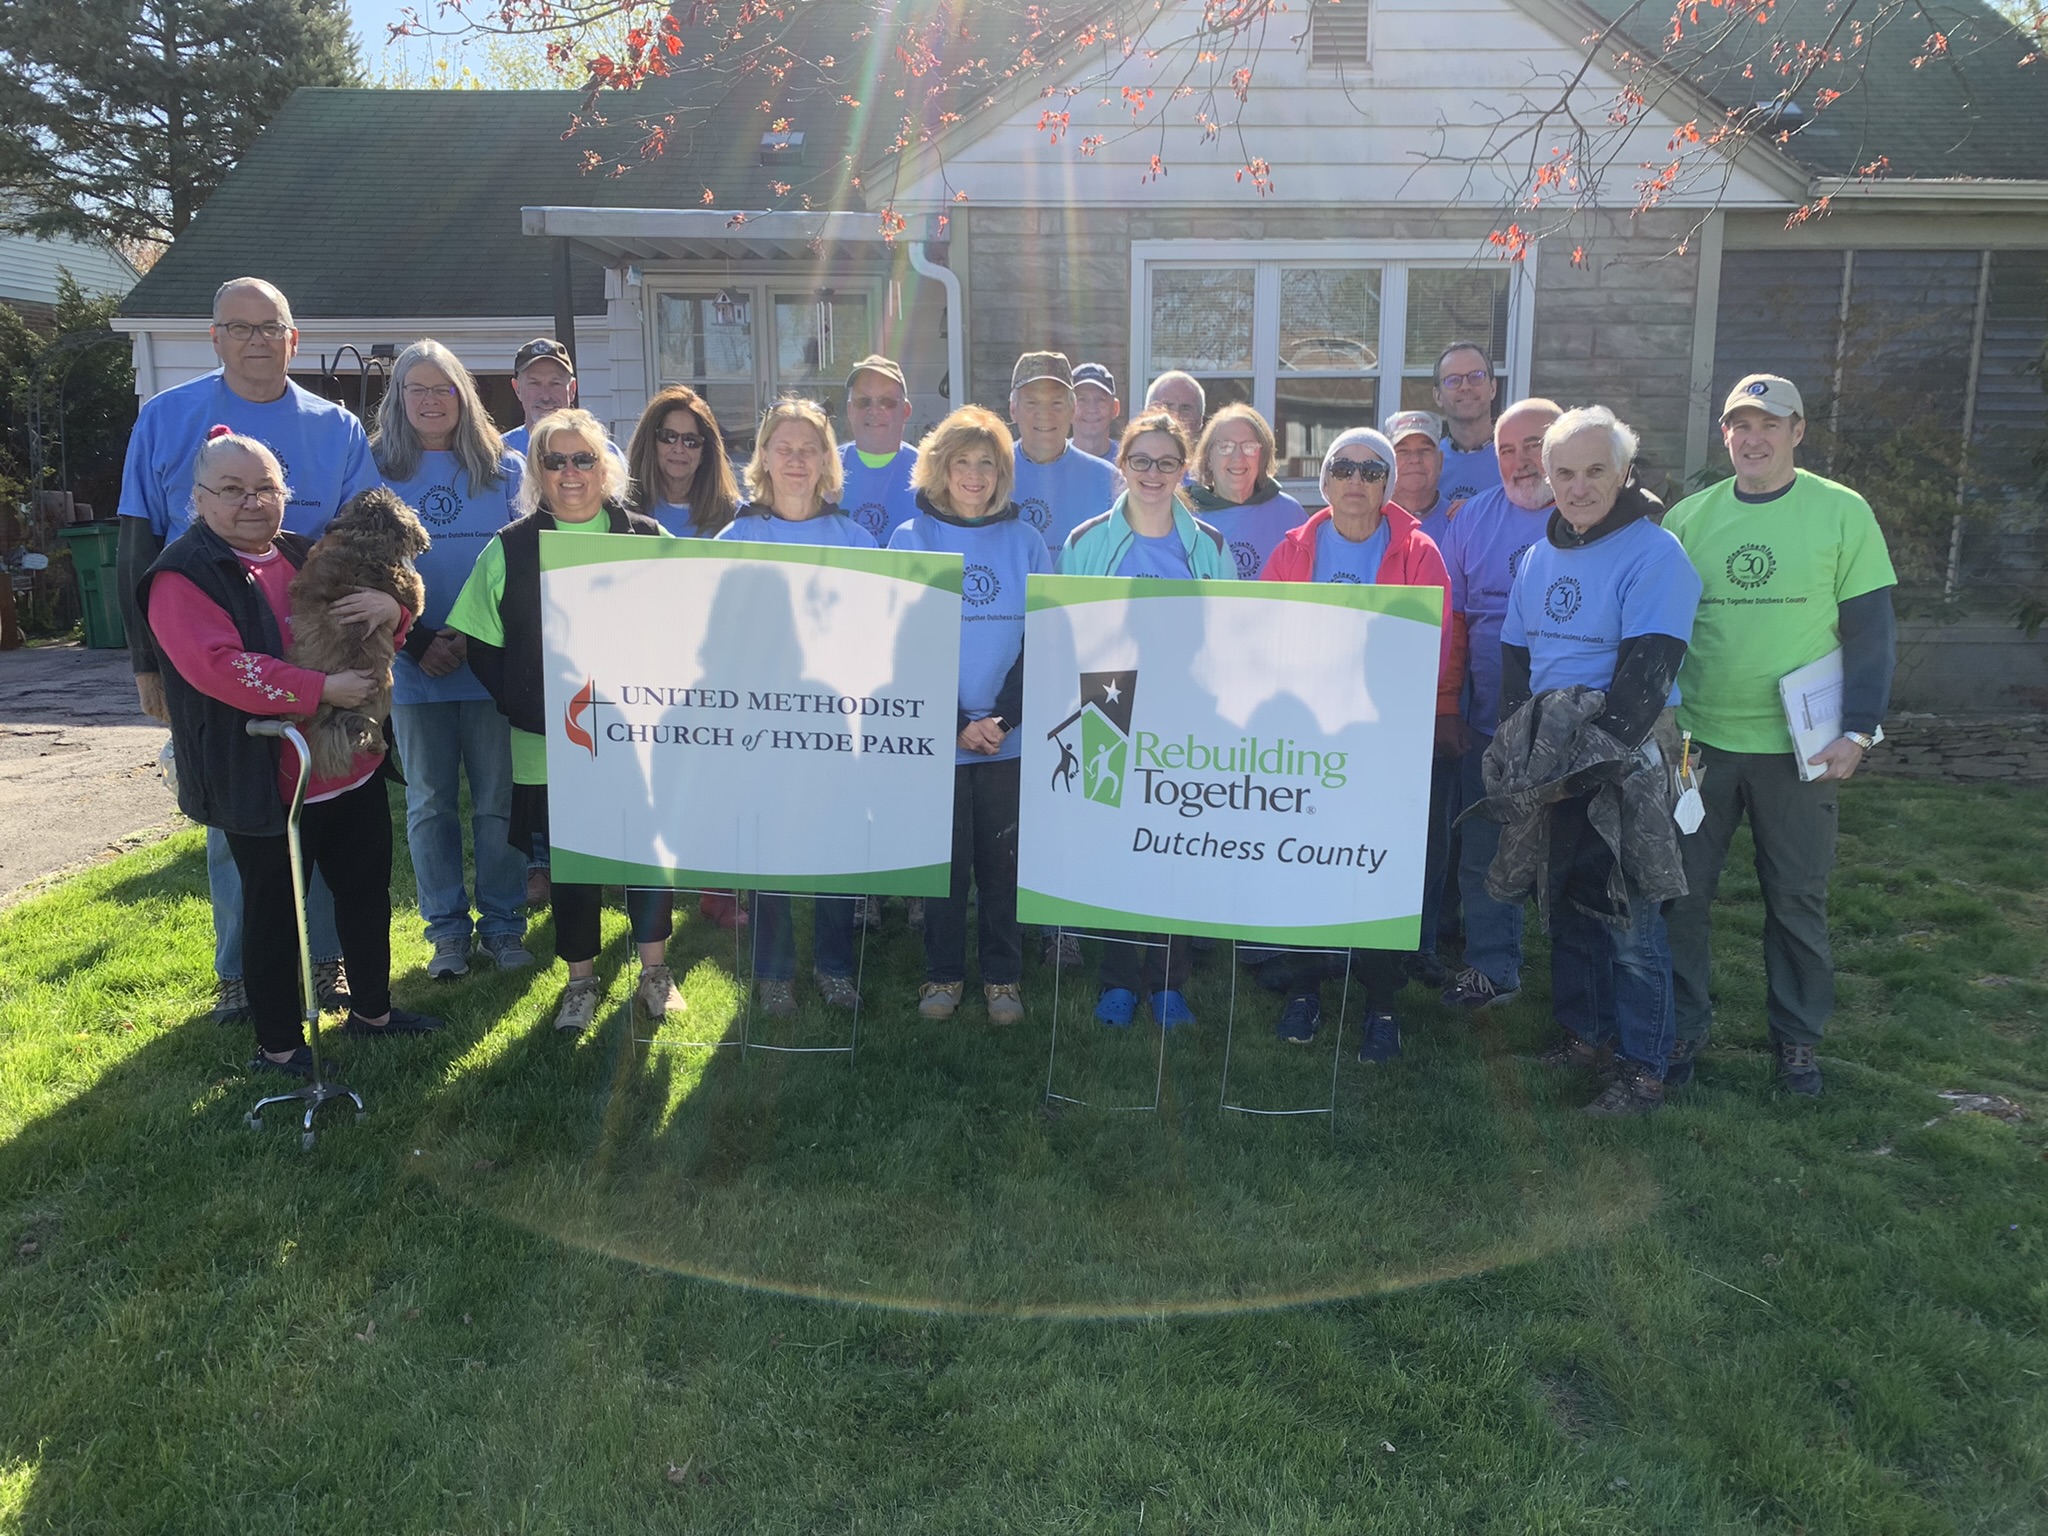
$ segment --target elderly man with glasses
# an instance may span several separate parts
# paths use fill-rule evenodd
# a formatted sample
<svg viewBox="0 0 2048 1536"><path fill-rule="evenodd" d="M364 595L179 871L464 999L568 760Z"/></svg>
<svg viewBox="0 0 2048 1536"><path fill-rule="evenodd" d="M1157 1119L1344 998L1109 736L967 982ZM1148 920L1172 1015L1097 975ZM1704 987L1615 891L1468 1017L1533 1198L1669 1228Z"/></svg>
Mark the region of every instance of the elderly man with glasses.
<svg viewBox="0 0 2048 1536"><path fill-rule="evenodd" d="M380 483L364 429L347 410L300 387L288 377L299 339L289 302L278 289L257 277L226 281L215 294L210 335L220 368L160 392L142 405L129 443L120 495L117 576L141 708L153 718L169 723L159 660L137 593L140 581L165 547L188 527L192 516L195 457L213 427L224 426L267 447L284 467L291 493L282 513L283 530L316 540L335 513L355 494ZM242 965L240 880L223 835L209 831L208 868L216 931L215 963L220 985L219 1018L236 1019L246 1008ZM324 1002L336 1006L341 999L341 946L335 932L331 895L316 874L308 897L309 932Z"/></svg>

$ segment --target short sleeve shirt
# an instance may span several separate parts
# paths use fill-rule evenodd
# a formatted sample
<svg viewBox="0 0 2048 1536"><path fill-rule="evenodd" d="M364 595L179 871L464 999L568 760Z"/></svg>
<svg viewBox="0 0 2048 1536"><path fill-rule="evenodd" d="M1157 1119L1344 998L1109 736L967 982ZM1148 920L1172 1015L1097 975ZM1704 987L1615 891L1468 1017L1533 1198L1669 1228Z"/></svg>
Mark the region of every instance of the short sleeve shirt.
<svg viewBox="0 0 2048 1536"><path fill-rule="evenodd" d="M1578 685L1604 689L1612 682L1622 641L1655 633L1690 640L1701 584L1677 539L1646 517L1588 545L1565 549L1546 540L1528 550L1519 566L1503 622L1501 641L1529 649L1532 690L1538 693ZM1677 688L1667 702L1679 703Z"/></svg>
<svg viewBox="0 0 2048 1536"><path fill-rule="evenodd" d="M1076 527L1109 509L1120 494L1116 467L1069 444L1059 457L1046 464L1035 463L1018 444L1015 450L1015 486L1012 494L1023 520L1038 530L1051 550L1061 549Z"/></svg>
<svg viewBox="0 0 2048 1536"><path fill-rule="evenodd" d="M1187 552L1177 531L1156 537L1133 534L1114 574L1121 577L1142 577L1187 580L1194 578Z"/></svg>
<svg viewBox="0 0 2048 1536"><path fill-rule="evenodd" d="M917 515L915 492L911 484L911 474L916 462L916 449L908 444L901 445L895 455L880 467L869 467L852 441L841 445L840 455L845 482L838 501L848 515L881 546L886 546L895 527Z"/></svg>

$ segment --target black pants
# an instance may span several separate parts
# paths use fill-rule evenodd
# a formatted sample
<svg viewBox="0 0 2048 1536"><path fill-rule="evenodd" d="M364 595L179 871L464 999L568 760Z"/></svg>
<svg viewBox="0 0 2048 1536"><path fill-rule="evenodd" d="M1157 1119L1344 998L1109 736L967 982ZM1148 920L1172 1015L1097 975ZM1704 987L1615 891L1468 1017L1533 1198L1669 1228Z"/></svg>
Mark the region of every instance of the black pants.
<svg viewBox="0 0 2048 1536"><path fill-rule="evenodd" d="M1099 985L1105 988L1120 988L1144 995L1163 990L1184 991L1192 960L1191 938L1184 935L1146 934L1118 934L1103 940L1103 954L1099 969Z"/></svg>
<svg viewBox="0 0 2048 1536"><path fill-rule="evenodd" d="M595 960L601 947L602 885L556 882L552 883L551 908L556 927L556 948L559 959L571 963ZM627 888L626 905L635 943L666 942L673 932L674 892L647 888Z"/></svg>
<svg viewBox="0 0 2048 1536"><path fill-rule="evenodd" d="M299 824L304 867L319 870L333 893L336 929L346 964L354 1013L375 1019L389 1010L392 832L384 779L380 774L337 797L305 805ZM243 888L243 973L259 1046L265 1051L284 1052L304 1043L297 920L293 899L287 835L253 836L226 833Z"/></svg>
<svg viewBox="0 0 2048 1536"><path fill-rule="evenodd" d="M926 979L931 982L956 983L966 980L966 917L970 884L977 890L979 971L983 985L1014 985L1021 979L1022 939L1016 915L1021 761L1015 759L957 766L955 775L950 894L927 902L925 937Z"/></svg>
<svg viewBox="0 0 2048 1536"><path fill-rule="evenodd" d="M1405 954L1396 950L1353 949L1349 958L1351 984L1364 990L1367 1012L1390 1012L1407 979ZM1343 977L1347 960L1342 952L1293 951L1289 959L1289 996L1320 996L1324 982Z"/></svg>

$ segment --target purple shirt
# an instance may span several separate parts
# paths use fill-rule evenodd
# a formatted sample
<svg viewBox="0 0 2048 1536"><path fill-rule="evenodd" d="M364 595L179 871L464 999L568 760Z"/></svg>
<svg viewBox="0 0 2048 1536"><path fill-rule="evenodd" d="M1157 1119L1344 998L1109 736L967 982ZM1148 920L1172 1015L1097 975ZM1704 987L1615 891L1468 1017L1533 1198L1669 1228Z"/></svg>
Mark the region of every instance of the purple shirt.
<svg viewBox="0 0 2048 1536"><path fill-rule="evenodd" d="M1552 507L1530 512L1512 503L1504 491L1495 487L1470 498L1448 523L1442 551L1450 577L1452 612L1466 616L1471 690L1467 718L1473 729L1490 737L1497 729L1502 676L1501 633L1514 580L1525 552L1544 540Z"/></svg>

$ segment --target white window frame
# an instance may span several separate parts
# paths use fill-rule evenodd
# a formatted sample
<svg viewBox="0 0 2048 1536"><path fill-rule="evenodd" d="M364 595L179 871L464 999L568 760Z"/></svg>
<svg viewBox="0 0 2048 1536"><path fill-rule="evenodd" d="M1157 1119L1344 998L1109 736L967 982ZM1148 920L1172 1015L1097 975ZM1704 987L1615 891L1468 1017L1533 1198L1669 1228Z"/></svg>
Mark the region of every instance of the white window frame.
<svg viewBox="0 0 2048 1536"><path fill-rule="evenodd" d="M778 339L774 333L775 294L805 287L805 277L755 272L697 272L680 270L646 273L643 280L644 343L650 396L666 385L661 364L659 325L661 296L698 295L729 289L746 293L754 315L754 388L758 404L756 416L776 399L779 386L775 376ZM859 278L835 283L835 292L845 295L860 294L867 299L870 322L876 334L870 339L879 346L884 320L882 283ZM726 423L722 427L728 436L752 435L755 422L742 424ZM856 356L847 358L846 369L860 359ZM844 383L843 373L833 382Z"/></svg>
<svg viewBox="0 0 2048 1536"><path fill-rule="evenodd" d="M1279 271L1282 266L1373 267L1381 269L1378 395L1382 419L1398 407L1405 349L1408 271L1417 267L1480 269L1470 241L1400 241L1159 240L1133 242L1131 253L1131 357L1134 396L1141 402L1150 384L1152 307L1149 274L1154 267L1254 267L1255 273L1253 324L1253 404L1269 422L1275 417L1278 373ZM1533 242L1524 261L1508 265L1508 357L1494 360L1508 387L1502 403L1528 396L1534 320L1534 270L1537 253Z"/></svg>

